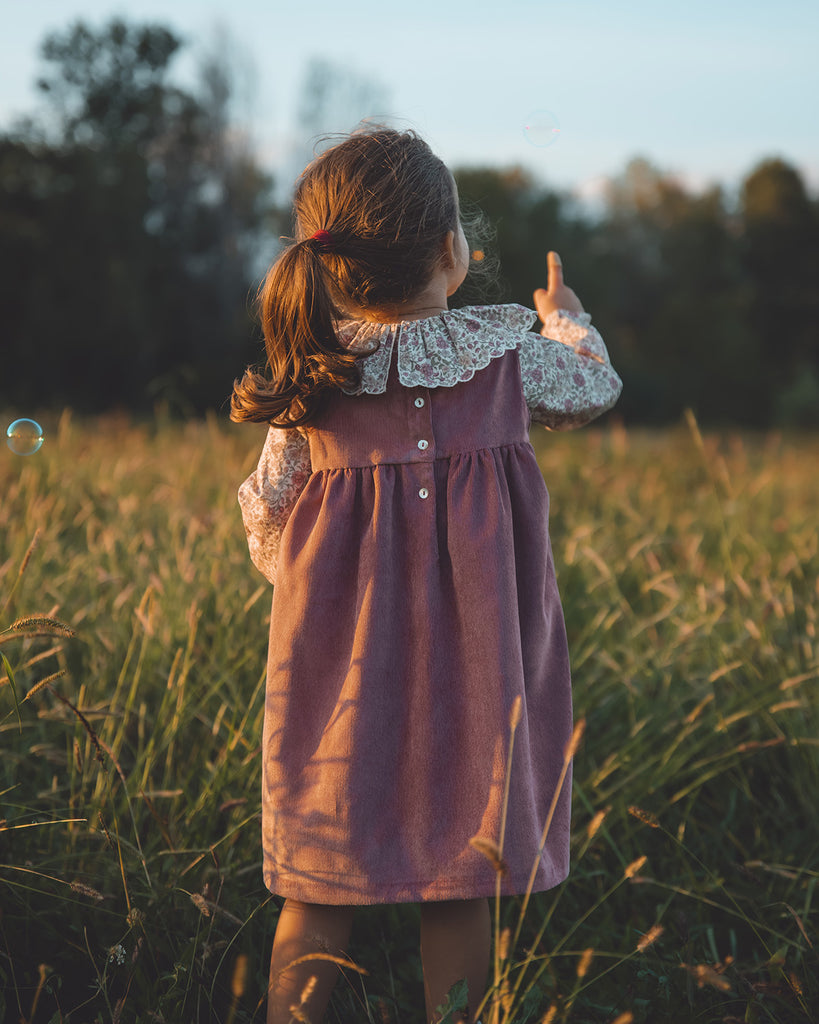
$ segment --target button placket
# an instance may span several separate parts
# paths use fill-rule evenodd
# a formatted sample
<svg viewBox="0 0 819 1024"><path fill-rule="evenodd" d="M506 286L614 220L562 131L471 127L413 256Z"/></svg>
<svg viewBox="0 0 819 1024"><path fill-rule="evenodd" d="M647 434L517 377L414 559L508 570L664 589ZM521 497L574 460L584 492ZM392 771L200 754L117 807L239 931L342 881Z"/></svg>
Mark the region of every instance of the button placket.
<svg viewBox="0 0 819 1024"><path fill-rule="evenodd" d="M416 420L417 431L421 436L416 440L417 451L427 453L433 443L431 415L428 403L428 395L421 393L415 396L413 400L414 409L419 411L418 415L410 418ZM429 482L419 487L417 491L418 498L423 501L428 500L432 492L432 467L430 463L422 473L422 479L427 478Z"/></svg>

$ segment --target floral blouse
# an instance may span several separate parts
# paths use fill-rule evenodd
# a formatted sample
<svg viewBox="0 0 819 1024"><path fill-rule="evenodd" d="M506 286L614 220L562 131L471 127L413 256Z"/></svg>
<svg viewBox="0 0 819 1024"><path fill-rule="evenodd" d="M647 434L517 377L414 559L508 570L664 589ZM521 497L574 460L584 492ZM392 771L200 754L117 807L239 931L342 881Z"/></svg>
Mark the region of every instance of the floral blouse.
<svg viewBox="0 0 819 1024"><path fill-rule="evenodd" d="M561 310L549 315L540 335L531 330L538 316L527 307L511 304L451 310L427 319L391 324L345 320L338 324L338 338L347 349L360 354L360 383L354 394L384 394L396 344L398 380L406 387L450 387L468 380L505 352L518 348L524 396L533 421L555 430L575 429L587 423L615 404L623 385L611 365L605 344L586 313L576 314ZM271 583L275 581L280 539L288 518L312 471L307 428L270 428L257 468L239 487L239 498L252 561Z"/></svg>

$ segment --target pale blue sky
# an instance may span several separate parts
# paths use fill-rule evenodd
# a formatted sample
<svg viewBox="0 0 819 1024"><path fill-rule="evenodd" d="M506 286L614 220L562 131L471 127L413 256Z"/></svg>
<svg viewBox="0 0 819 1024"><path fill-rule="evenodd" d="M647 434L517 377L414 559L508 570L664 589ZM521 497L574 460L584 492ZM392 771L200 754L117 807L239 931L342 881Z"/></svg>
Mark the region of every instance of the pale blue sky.
<svg viewBox="0 0 819 1024"><path fill-rule="evenodd" d="M390 115L419 130L449 164L523 164L548 183L593 194L604 177L621 172L630 156L642 155L697 187L715 179L732 186L764 156L782 156L800 168L815 191L819 186L819 5L815 0L691 0L686 4L655 0L562 0L475 0L411 0L406 4L385 0L163 0L0 0L0 125L33 108L39 42L47 30L65 28L79 17L98 27L117 13L132 21L159 20L199 46L228 46L243 71L238 107L267 163L281 166L297 132L296 108L304 69L311 56L329 59L383 84L391 99L387 109L368 113ZM560 137L548 149L533 148L522 131L531 110L551 109L560 120ZM191 58L180 63L180 74L190 73Z"/></svg>

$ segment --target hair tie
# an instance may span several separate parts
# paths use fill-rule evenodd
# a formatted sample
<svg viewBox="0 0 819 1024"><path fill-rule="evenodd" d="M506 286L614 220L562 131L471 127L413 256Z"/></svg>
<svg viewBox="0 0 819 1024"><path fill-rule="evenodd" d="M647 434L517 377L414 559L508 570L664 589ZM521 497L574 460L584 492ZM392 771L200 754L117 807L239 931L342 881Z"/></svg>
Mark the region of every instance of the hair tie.
<svg viewBox="0 0 819 1024"><path fill-rule="evenodd" d="M325 252L333 252L334 239L330 232L321 228L309 238L318 242L321 250Z"/></svg>

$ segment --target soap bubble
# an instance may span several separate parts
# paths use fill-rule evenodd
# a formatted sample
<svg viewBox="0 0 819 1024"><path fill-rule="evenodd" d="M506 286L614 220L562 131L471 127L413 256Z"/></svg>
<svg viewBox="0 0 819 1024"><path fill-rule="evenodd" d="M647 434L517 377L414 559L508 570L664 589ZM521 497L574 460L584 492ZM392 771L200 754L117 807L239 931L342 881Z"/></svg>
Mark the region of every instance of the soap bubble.
<svg viewBox="0 0 819 1024"><path fill-rule="evenodd" d="M556 141L560 133L560 126L557 118L551 111L541 109L532 112L527 118L523 130L524 136L531 145L540 148L548 147Z"/></svg>
<svg viewBox="0 0 819 1024"><path fill-rule="evenodd" d="M43 428L35 420L24 418L19 418L9 425L6 432L7 444L10 450L16 454L26 456L36 453L41 448L44 438Z"/></svg>

